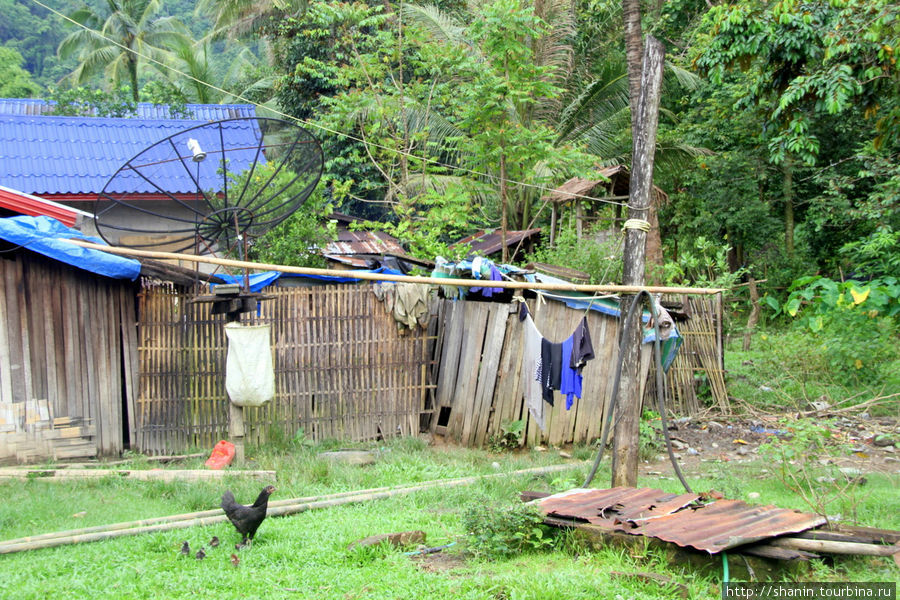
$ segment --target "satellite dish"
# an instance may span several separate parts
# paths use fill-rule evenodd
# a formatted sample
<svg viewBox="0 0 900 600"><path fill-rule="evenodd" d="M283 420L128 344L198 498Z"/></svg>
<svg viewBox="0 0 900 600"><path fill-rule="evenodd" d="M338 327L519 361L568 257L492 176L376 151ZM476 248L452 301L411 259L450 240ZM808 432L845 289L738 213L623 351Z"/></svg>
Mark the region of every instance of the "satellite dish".
<svg viewBox="0 0 900 600"><path fill-rule="evenodd" d="M304 128L282 120L265 118L237 118L206 123L180 131L150 146L122 165L108 181L95 202L94 219L99 234L108 244L139 249L183 253L245 257L247 248L253 238L264 234L298 209L314 190L321 176L324 160L318 140Z"/></svg>

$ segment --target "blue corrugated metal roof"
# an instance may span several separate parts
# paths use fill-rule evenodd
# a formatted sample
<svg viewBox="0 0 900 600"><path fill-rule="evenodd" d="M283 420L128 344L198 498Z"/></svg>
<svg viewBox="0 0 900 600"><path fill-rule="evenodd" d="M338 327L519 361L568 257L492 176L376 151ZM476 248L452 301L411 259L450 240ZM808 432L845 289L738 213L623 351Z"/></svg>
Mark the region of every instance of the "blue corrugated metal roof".
<svg viewBox="0 0 900 600"><path fill-rule="evenodd" d="M229 152L229 170L240 171L240 162L252 162L259 139L259 129L253 120L226 121L224 140L216 129L208 127L187 133L174 144L179 154L185 158L179 161L169 145L156 147L149 152L145 151L164 138L209 123L200 120L30 116L26 115L0 115L0 184L31 194L98 194L120 167L140 153L142 165L159 161L144 172L150 181L134 173L118 178L116 188L107 192L159 193L163 190L152 184L162 185L168 193L193 193L197 186L187 168L192 165L185 141L190 137L196 138L204 149L210 150L224 146L226 150L246 147L251 150ZM220 177L216 177L217 159L203 162L201 181L205 189L218 189Z"/></svg>
<svg viewBox="0 0 900 600"><path fill-rule="evenodd" d="M189 119L206 121L250 117L256 117L255 106L250 104L185 104ZM46 114L55 103L39 99L16 99L0 98L0 115L21 115L30 116ZM137 103L135 117L141 119L170 119L169 106L148 103Z"/></svg>

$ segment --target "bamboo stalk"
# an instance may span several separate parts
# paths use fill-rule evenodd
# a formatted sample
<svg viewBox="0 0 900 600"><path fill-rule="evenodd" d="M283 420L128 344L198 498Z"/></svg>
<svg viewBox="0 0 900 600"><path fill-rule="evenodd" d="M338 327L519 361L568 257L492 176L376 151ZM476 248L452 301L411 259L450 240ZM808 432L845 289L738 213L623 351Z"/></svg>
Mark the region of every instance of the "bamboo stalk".
<svg viewBox="0 0 900 600"><path fill-rule="evenodd" d="M0 554L4 554L108 539L144 533L167 531L195 526L206 526L226 521L227 517L216 509L209 511L203 511L153 519L73 530L0 542ZM311 498L300 498L269 503L267 516L283 516L320 508L325 508L346 504L386 498L439 487L451 487L470 484L485 479L507 476L550 473L583 466L584 462L518 470L510 473L500 473L441 480L434 480L422 483L347 492ZM155 524L137 525L154 521Z"/></svg>
<svg viewBox="0 0 900 600"><path fill-rule="evenodd" d="M900 545L891 545L893 546L840 541L803 539L790 537L785 537L771 540L767 543L774 546L798 550L836 554L875 556L892 556L900 553Z"/></svg>
<svg viewBox="0 0 900 600"><path fill-rule="evenodd" d="M248 477L275 480L276 476L276 471L244 470L177 470L161 469L139 470L91 469L13 469L0 469L0 479L17 479L24 480L32 477L53 481L77 479L89 479L116 476L126 479L171 481L178 480L194 481L199 480L218 480L227 477Z"/></svg>
<svg viewBox="0 0 900 600"><path fill-rule="evenodd" d="M453 279L368 273L349 273L345 270L324 269L299 267L266 263L259 263L177 253L147 251L101 245L74 239L68 239L63 241L87 248L121 255L173 260L183 260L200 263L214 264L228 267L278 271L288 273L326 276L349 277L362 280L387 281L470 287L484 287L484 280ZM508 289L520 289L558 291L573 291L589 293L618 293L631 294L646 290L651 293L678 294L715 294L724 290L717 288L666 287L658 286L558 284L508 281L493 281L490 286Z"/></svg>

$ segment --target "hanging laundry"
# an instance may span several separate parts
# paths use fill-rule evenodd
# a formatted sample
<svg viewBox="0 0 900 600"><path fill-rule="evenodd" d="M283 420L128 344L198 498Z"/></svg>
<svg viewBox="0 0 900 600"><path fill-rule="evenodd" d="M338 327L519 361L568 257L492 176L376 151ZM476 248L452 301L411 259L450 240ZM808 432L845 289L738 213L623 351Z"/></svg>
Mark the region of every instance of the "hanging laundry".
<svg viewBox="0 0 900 600"><path fill-rule="evenodd" d="M585 365L587 361L594 358L594 352L589 331L586 316L581 321L573 334L573 344L570 365L572 368L581 369Z"/></svg>
<svg viewBox="0 0 900 600"><path fill-rule="evenodd" d="M580 368L571 368L571 361L574 339L574 335L568 338L562 344L563 367L561 372L560 393L566 397L566 410L570 410L573 404L575 398L581 399L582 391L583 379Z"/></svg>
<svg viewBox="0 0 900 600"><path fill-rule="evenodd" d="M458 278L459 274L456 270L456 266L449 262L443 256L437 256L435 260L435 267L431 274L431 278L446 279ZM441 285L440 288L445 298L453 300L462 299L466 294L466 289L458 286L445 285Z"/></svg>
<svg viewBox="0 0 900 600"><path fill-rule="evenodd" d="M385 311L391 314L397 322L399 327L405 327L413 330L417 325L423 329L427 327L429 319L429 306L431 295L430 286L422 284L379 282L373 286L373 292L377 299L384 303Z"/></svg>
<svg viewBox="0 0 900 600"><path fill-rule="evenodd" d="M524 324L523 362L522 373L526 404L530 413L543 431L545 419L544 404L554 405L553 391L557 390L566 397L566 409L570 410L575 398L581 398L583 383L582 371L585 364L594 357L586 316L579 324L574 333L561 343L551 342L542 336L534 323L526 305L522 303L519 313L519 318Z"/></svg>
<svg viewBox="0 0 900 600"><path fill-rule="evenodd" d="M479 257L473 259L471 268L472 276L476 279L488 278L492 281L502 281L503 277L501 271L496 267L492 261ZM491 298L495 293L500 294L504 288L490 287L472 287L469 291L473 293L481 293L482 297Z"/></svg>
<svg viewBox="0 0 900 600"><path fill-rule="evenodd" d="M563 357L562 359L562 343L553 343L542 337L541 346L541 383L543 400L552 406L554 405L553 390L560 390Z"/></svg>
<svg viewBox="0 0 900 600"><path fill-rule="evenodd" d="M526 405L531 415L542 431L545 429L544 405L542 397L542 390L538 377L538 372L542 338L530 315L525 309L524 318L520 311L520 318L523 322L524 327L522 377L522 384Z"/></svg>

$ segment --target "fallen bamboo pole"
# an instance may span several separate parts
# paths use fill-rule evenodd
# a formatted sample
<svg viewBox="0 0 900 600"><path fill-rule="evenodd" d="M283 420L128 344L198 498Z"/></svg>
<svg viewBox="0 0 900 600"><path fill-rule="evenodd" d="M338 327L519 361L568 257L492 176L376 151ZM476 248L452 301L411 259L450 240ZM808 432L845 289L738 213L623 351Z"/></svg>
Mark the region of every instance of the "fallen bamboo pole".
<svg viewBox="0 0 900 600"><path fill-rule="evenodd" d="M372 273L349 272L345 270L325 269L251 262L179 253L148 251L102 245L75 239L61 240L78 246L115 254L165 260L181 260L244 269L254 269L266 271L370 280L445 285L465 287L485 287L485 280L440 278ZM558 283L539 283L512 281L491 281L489 286L499 288L556 291L571 291L587 293L614 293L633 294L642 291L657 294L697 294L710 295L725 291L720 288L705 288L620 285L593 285Z"/></svg>
<svg viewBox="0 0 900 600"><path fill-rule="evenodd" d="M171 522L203 518L221 515L221 508L216 509L151 518L134 521L95 526L72 530L30 536L2 541L0 545L28 543L36 541L64 537L78 536L86 534L107 531L114 531ZM404 484L399 486L389 486L341 492L317 496L301 497L291 499L277 500L268 502L269 509L301 503L307 503L359 495L379 493L393 489L401 489L415 486L420 484ZM451 482L456 480L442 480Z"/></svg>
<svg viewBox="0 0 900 600"><path fill-rule="evenodd" d="M197 526L207 526L226 521L227 517L218 509L139 521L41 535L0 542L0 554L4 554L87 542L98 541L145 533L167 531ZM439 487L452 487L474 483L480 480L508 476L550 473L583 466L584 462L518 470L510 473L498 473L441 480L351 492L345 492L308 499L301 498L270 503L266 516L283 516L315 509L386 498ZM137 525L155 520L155 524Z"/></svg>
<svg viewBox="0 0 900 600"><path fill-rule="evenodd" d="M825 540L816 540L786 537L771 540L767 543L772 546L805 551L838 554L873 556L892 556L900 553L900 545L885 545Z"/></svg>
<svg viewBox="0 0 900 600"><path fill-rule="evenodd" d="M251 477L256 479L275 480L276 476L276 471L242 470L191 470L157 469L135 470L97 469L14 469L0 469L0 479L15 479L24 480L32 478L53 481L85 479L93 479L107 477L119 477L126 479L170 481L182 480L187 481L210 480L218 480L228 477Z"/></svg>
<svg viewBox="0 0 900 600"><path fill-rule="evenodd" d="M83 462L68 462L55 464L52 469L64 469L87 468L104 467L121 465L134 463L136 459L122 459L122 460ZM195 454L175 455L147 456L142 456L139 460L145 460L148 462L171 462L184 460L195 458L208 457L208 453L193 453ZM21 465L8 468L20 470L49 470L49 469L31 465Z"/></svg>
<svg viewBox="0 0 900 600"><path fill-rule="evenodd" d="M134 521L95 526L72 530L30 536L2 541L0 545L20 544L63 537L79 536L91 533L122 530L158 524L217 516L222 515L221 508L216 509L151 518ZM268 506L270 508L295 504L303 502L312 502L358 495L366 493L375 493L392 489L389 487L350 491L318 496L305 497L275 501L269 501Z"/></svg>

